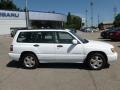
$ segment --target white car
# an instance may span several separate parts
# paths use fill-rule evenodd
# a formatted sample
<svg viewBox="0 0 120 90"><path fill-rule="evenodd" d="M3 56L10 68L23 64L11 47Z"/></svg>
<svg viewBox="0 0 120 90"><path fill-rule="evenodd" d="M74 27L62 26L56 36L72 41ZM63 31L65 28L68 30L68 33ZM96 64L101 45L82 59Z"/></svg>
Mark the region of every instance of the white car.
<svg viewBox="0 0 120 90"><path fill-rule="evenodd" d="M68 63L86 63L90 68L94 70L99 70L106 66L104 65L111 64L109 63L117 60L117 53L112 45L111 45L107 43L96 41L94 41L83 39L74 33L69 30L54 30L42 29L40 30L19 30L16 34L14 38L11 46L9 55L12 61L13 60L18 61L22 62L22 63L25 68L32 69L37 67L39 63L63 63L61 62Z"/></svg>

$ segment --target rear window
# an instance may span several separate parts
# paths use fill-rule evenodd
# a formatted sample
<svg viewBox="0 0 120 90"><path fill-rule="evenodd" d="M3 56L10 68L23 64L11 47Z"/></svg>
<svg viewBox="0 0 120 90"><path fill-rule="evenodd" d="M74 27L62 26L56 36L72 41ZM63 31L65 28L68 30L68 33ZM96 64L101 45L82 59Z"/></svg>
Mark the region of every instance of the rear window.
<svg viewBox="0 0 120 90"><path fill-rule="evenodd" d="M54 43L55 41L55 37L53 36L55 36L53 32L21 32L18 37L17 40L17 42L22 43Z"/></svg>

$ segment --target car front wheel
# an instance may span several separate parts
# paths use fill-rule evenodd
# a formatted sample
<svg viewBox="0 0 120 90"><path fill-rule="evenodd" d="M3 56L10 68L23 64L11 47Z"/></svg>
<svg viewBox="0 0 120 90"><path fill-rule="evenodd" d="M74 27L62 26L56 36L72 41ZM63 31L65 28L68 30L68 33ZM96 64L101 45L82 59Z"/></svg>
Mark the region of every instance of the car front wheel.
<svg viewBox="0 0 120 90"><path fill-rule="evenodd" d="M96 53L94 54L89 56L88 61L89 62L87 62L89 67L93 70L99 70L103 68L105 66L106 62L105 56L102 54Z"/></svg>

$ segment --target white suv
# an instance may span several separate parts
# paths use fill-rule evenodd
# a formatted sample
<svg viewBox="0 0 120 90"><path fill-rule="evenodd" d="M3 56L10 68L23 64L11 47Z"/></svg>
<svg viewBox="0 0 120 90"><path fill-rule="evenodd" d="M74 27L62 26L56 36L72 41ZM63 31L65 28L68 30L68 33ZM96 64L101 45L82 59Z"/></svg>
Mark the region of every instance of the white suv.
<svg viewBox="0 0 120 90"><path fill-rule="evenodd" d="M21 61L24 67L29 69L37 67L39 63L61 63L61 62L68 63L86 63L91 69L96 70L102 69L103 67L113 61L116 61L117 59L117 54L112 45L102 42L83 39L74 33L69 30L44 30L40 29L42 30L22 30L18 31L14 38L11 46L9 55L12 60Z"/></svg>

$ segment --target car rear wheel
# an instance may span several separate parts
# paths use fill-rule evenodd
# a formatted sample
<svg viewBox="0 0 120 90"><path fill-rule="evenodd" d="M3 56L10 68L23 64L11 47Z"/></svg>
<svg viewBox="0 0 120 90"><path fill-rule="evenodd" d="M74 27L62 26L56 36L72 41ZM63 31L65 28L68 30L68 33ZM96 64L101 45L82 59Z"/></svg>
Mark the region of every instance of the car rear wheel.
<svg viewBox="0 0 120 90"><path fill-rule="evenodd" d="M28 69L35 69L38 65L38 61L37 57L33 54L25 54L22 58L23 66Z"/></svg>
<svg viewBox="0 0 120 90"><path fill-rule="evenodd" d="M90 68L90 69L95 70L99 70L103 68L106 64L106 60L104 55L99 53L94 53L96 54L93 54L89 56L87 61L88 65Z"/></svg>

